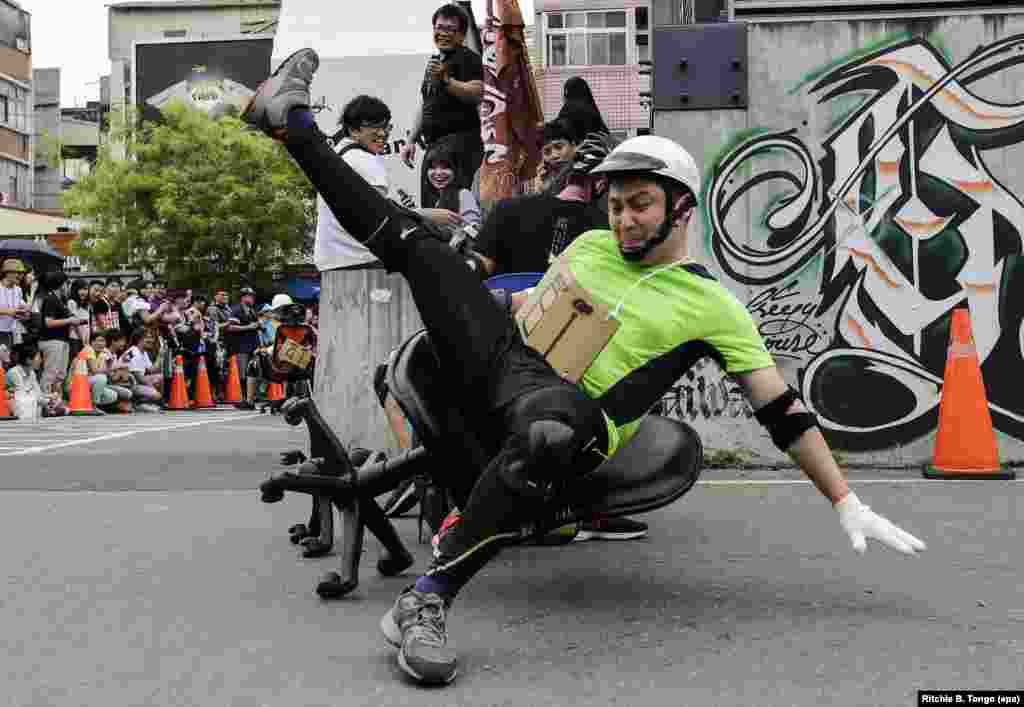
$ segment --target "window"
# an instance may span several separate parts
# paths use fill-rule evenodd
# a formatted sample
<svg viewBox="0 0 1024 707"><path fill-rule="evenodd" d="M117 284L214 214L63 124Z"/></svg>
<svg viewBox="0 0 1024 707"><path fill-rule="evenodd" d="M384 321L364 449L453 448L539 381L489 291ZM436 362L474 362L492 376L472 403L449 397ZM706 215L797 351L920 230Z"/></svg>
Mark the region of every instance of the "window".
<svg viewBox="0 0 1024 707"><path fill-rule="evenodd" d="M545 15L547 23L547 66L626 65L629 61L627 46L627 12L623 10L615 11L549 13Z"/></svg>
<svg viewBox="0 0 1024 707"><path fill-rule="evenodd" d="M0 120L4 123L10 123L9 104L8 96L4 95L0 97Z"/></svg>
<svg viewBox="0 0 1024 707"><path fill-rule="evenodd" d="M649 35L650 29L648 15L648 11L646 7L640 7L635 10L636 39L637 61L651 61Z"/></svg>
<svg viewBox="0 0 1024 707"><path fill-rule="evenodd" d="M181 38L187 36L187 30L183 29L178 29L174 30L165 30L162 35L166 38Z"/></svg>

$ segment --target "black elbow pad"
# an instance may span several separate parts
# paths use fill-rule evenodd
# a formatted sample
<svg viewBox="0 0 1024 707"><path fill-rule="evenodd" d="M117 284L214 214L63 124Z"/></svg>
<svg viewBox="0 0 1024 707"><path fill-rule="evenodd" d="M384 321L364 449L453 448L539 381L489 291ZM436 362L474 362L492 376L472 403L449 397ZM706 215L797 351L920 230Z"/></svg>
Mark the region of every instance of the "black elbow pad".
<svg viewBox="0 0 1024 707"><path fill-rule="evenodd" d="M787 391L755 412L755 418L768 430L775 445L784 452L807 430L818 425L817 416L808 412L799 412L787 415L786 412L794 402L800 400L800 396L792 387Z"/></svg>

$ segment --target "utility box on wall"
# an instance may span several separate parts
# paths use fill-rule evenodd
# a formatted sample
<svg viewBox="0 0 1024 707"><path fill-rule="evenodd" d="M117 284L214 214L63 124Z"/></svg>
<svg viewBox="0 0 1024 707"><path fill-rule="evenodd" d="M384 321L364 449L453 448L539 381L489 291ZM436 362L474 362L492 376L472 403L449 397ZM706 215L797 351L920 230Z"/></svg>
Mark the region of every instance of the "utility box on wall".
<svg viewBox="0 0 1024 707"><path fill-rule="evenodd" d="M654 110L746 109L748 105L748 31L746 23L711 23L654 28L652 59L652 95Z"/></svg>

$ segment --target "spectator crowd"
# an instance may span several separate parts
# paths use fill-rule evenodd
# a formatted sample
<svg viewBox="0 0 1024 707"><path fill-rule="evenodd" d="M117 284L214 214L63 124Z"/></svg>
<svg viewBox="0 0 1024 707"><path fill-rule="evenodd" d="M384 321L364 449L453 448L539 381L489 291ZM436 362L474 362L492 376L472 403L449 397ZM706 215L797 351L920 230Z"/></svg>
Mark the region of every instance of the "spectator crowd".
<svg viewBox="0 0 1024 707"><path fill-rule="evenodd" d="M269 315L272 309L293 302L287 294L276 294L271 303L257 307L255 290L243 286L237 293L238 303L232 306L228 290L216 290L212 302L206 294L185 289L168 289L165 282L149 280L69 280L67 273L58 270L43 272L37 279L32 269L15 257L0 260L0 363L4 370L4 394L13 407L29 399L37 409L31 415L56 416L67 414L72 380L76 373L87 375L93 409L102 413L157 413L167 407L177 361L180 356L190 399L194 399L200 362L204 363L214 402L223 403L229 398L228 373L232 361L237 368L242 399L235 407L252 410L268 382L269 358L274 342L277 322ZM306 323L316 329L318 316L314 307L307 307Z"/></svg>

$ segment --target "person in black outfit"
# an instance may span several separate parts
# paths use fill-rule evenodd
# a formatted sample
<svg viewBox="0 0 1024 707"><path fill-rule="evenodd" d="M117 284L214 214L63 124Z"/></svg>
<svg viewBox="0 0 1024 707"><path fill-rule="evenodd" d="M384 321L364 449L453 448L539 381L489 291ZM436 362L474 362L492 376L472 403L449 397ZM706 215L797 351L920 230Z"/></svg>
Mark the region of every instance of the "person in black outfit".
<svg viewBox="0 0 1024 707"><path fill-rule="evenodd" d="M249 362L259 345L258 329L260 325L255 306L255 291L247 286L240 289L240 303L232 308L228 323L225 327L227 352L227 356L236 355L242 387L247 399L237 405L238 409L255 410L254 398L255 392L249 385L248 374Z"/></svg>
<svg viewBox="0 0 1024 707"><path fill-rule="evenodd" d="M483 225L474 247L485 275L524 272L542 273L547 270L552 259L560 254L579 235L591 230L609 228L607 215L591 203L603 192L603 180L571 176L577 162L582 167L588 160L603 158L614 144L612 140L594 136L573 151L573 160L560 169L567 174L561 181L563 187L557 194L545 193L525 195L501 201L493 209ZM560 135L554 129L549 133L546 126L545 135Z"/></svg>
<svg viewBox="0 0 1024 707"><path fill-rule="evenodd" d="M67 280L66 274L60 271L45 272L41 280L41 288L45 293L41 307L43 326L39 335L38 346L44 357L44 366L41 378L41 385L44 393L60 393L68 370L69 360L69 328L88 322L85 316L73 316L67 308L67 298L62 291Z"/></svg>
<svg viewBox="0 0 1024 707"><path fill-rule="evenodd" d="M586 136L595 133L610 134L609 130L601 115L588 83L580 77L572 77L566 82L563 92L564 104L555 120L564 119L569 121L577 136Z"/></svg>
<svg viewBox="0 0 1024 707"><path fill-rule="evenodd" d="M463 45L469 26L469 17L462 8L454 4L445 4L435 12L432 19L435 45L440 53L433 56L428 64L421 89L422 103L407 144L401 149L401 156L406 165L413 169L417 143L422 142L426 148L447 136L452 136L457 145L456 153L460 161L456 171L464 180L458 187L470 189L472 178L483 160L483 147L480 120L477 107L483 94L483 70L481 57ZM421 170L421 206L428 207L437 203L439 195L427 179L425 163Z"/></svg>

